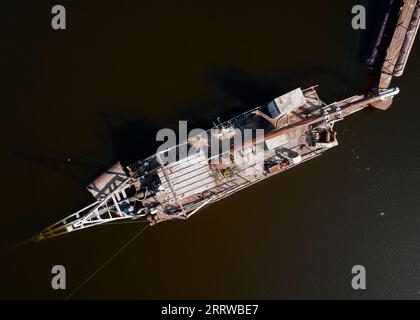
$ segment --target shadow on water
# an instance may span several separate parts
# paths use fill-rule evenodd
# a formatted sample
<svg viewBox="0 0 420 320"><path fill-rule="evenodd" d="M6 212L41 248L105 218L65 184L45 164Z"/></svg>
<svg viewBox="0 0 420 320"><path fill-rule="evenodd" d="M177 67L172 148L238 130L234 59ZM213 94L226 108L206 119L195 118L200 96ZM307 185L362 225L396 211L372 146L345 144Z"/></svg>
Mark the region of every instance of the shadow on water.
<svg viewBox="0 0 420 320"><path fill-rule="evenodd" d="M24 159L29 162L34 162L46 167L71 178L84 185L88 183L100 173L108 168L107 164L100 163L95 159L84 156L79 154L78 157L68 158L64 155L58 156L47 156L37 151L31 150L27 148L20 148L15 150L14 155L18 158Z"/></svg>
<svg viewBox="0 0 420 320"><path fill-rule="evenodd" d="M32 203L47 201L51 203L51 206L41 206L31 205L31 210L27 210L17 204L14 208L16 215L20 217L19 221L31 221L31 223L18 223L17 231L7 237L1 239L0 250L17 249L16 245L30 238L44 228L72 213L71 209L76 210L92 202L94 198L83 188L118 161L125 165L146 157L155 152L157 143L155 138L158 128L153 122L146 119L136 118L115 114L103 113L103 123L105 127L105 134L101 135L98 133L98 140L110 147L113 151L107 159L103 159L79 152L72 154L71 158L66 154L61 153L35 149L30 146L13 146L12 155L31 171L36 166L44 167L60 176L71 178L75 182L74 186L69 186L70 192L74 192L74 187L80 186L80 193L63 195L64 190L54 190L54 187L50 187L46 190L41 190L33 196ZM61 193L58 198L52 194L48 195L48 190L53 190ZM37 188L38 182L37 180L27 185L31 189ZM53 185L61 183L52 181L46 176L41 178ZM64 203L58 199L69 198Z"/></svg>
<svg viewBox="0 0 420 320"><path fill-rule="evenodd" d="M188 121L189 130L195 128L207 129L211 127L212 121L219 117L224 121L254 107L262 105L283 94L298 87L306 88L319 83L326 86L328 91L328 84L333 83L337 91L322 96L327 99L335 99L338 92L347 85L357 87L361 85L359 81L349 79L344 75L325 66L303 67L296 72L268 77L262 77L251 73L238 66L229 66L216 69L209 76L209 80L212 84L223 92L225 96L218 103L201 101L176 109L184 111L177 113L177 119L171 119L165 126L178 131L178 121L184 119ZM63 155L47 156L42 152L25 148L20 148L14 151L14 155L27 161L40 164L58 173L73 179L83 186L89 183L117 161L127 165L149 156L154 153L162 142L156 141L156 133L162 128L157 125L157 121L134 115L103 112L101 116L105 131L104 135L98 134L98 140L110 147L114 153L112 159L95 159L87 155L77 154L70 159ZM24 236L19 236L18 242L40 230L36 230L24 230ZM47 213L43 212L42 216L59 219L65 217L56 213ZM43 219L39 219L37 224L40 229L47 225Z"/></svg>
<svg viewBox="0 0 420 320"><path fill-rule="evenodd" d="M18 218L19 225L14 233L5 238L1 239L0 251L16 249L16 245L32 237L42 229L64 217L62 212L49 211L49 206L43 206L39 207L37 203L49 202L56 204L55 194L50 194L48 190L54 190L55 184L59 185L59 181L51 181L47 175L44 179L52 185L51 189L45 190L40 190L38 184L39 182L28 177L28 187L32 190L39 189L25 194L25 201L31 203L31 210L25 210L25 205L22 206L17 203L15 207ZM90 182L96 175L107 169L107 165L86 155L80 154L74 156L70 158L63 154L47 155L43 152L32 149L26 146L14 147L13 154L16 159L22 160L27 165L28 171L32 171L35 166L39 165L59 174L70 178L82 187L81 194L83 194L83 186ZM81 201L77 207L82 207L90 202L86 191L86 199L78 199ZM20 221L30 221L30 223L20 223ZM61 188L55 190L57 192L62 192ZM25 189L18 191L24 193ZM71 203L70 196L68 203ZM35 197L31 194L35 192Z"/></svg>
<svg viewBox="0 0 420 320"><path fill-rule="evenodd" d="M376 87L380 71L382 67L382 62L385 60L387 52L387 48L391 40L394 28L398 20L398 15L399 9L402 4L402 0L373 0L364 4L368 14L366 22L366 30L372 30L369 32L362 32L357 45L357 50L354 56L355 62L359 65L364 68L366 81L368 88ZM383 26L383 21L389 9L390 11L390 15L388 19L388 23L384 31L383 39L380 47L379 47L375 62L369 66L369 60L374 51L378 37Z"/></svg>
<svg viewBox="0 0 420 320"><path fill-rule="evenodd" d="M345 87L357 92L368 90L367 81L361 81L360 77L353 77L336 71L324 65L312 66L303 66L290 72L263 77L250 72L237 65L230 65L216 67L209 75L210 84L222 91L225 95L218 103L198 101L176 109L182 111L177 114L177 119L172 119L164 126L177 130L179 120L183 119L188 120L189 129L196 128L209 129L213 120L220 116L223 121L252 108L266 103L278 96L298 87L304 88L319 84L321 98L327 102L341 98L340 94ZM121 161L124 166L154 154L161 142L156 142L156 134L160 128L154 120L126 114L103 112L102 117L105 128L105 136L98 136L99 140L112 148L114 155L109 160L95 159L80 153L69 160L65 155L45 156L42 152L23 148L14 151L16 157L40 164L66 176L70 177L82 185L86 185L117 161ZM360 37L355 55L355 63L363 67L376 39L377 32L363 32ZM374 12L367 20L369 30L379 30L381 20L384 14L383 10L375 10L381 1L375 0L368 3L367 8L368 12ZM43 216L51 217L50 213Z"/></svg>
<svg viewBox="0 0 420 320"><path fill-rule="evenodd" d="M340 98L339 93L347 86L359 91L367 91L366 83L357 79L353 79L326 66L303 67L299 70L281 75L275 75L268 77L262 77L249 72L237 65L219 67L209 74L209 82L224 93L224 97L215 102L196 101L187 105L175 106L175 110L182 110L177 113L177 118L165 123L165 127L178 131L178 121L187 119L189 129L198 128L207 129L212 126L212 122L220 116L222 120L226 120L252 108L263 105L277 97L298 87L305 88L320 84L325 89L322 96L329 101ZM137 118L127 115L104 113L103 118L109 138L108 142L112 145L116 158L126 165L153 154L161 143L156 140L156 134L160 128L153 119ZM329 90L330 85L336 90Z"/></svg>
<svg viewBox="0 0 420 320"><path fill-rule="evenodd" d="M128 165L140 159L146 158L155 152L160 143L156 141L156 134L160 128L155 123L149 119L133 117L125 115L103 113L103 117L110 143L114 151L116 157L115 161L119 161L124 165Z"/></svg>
<svg viewBox="0 0 420 320"><path fill-rule="evenodd" d="M156 151L158 144L156 140L156 134L159 129L153 122L146 119L134 118L123 115L102 113L106 129L106 136L97 136L101 142L110 146L113 150L114 154L111 160L98 159L80 153L70 159L65 155L46 156L43 152L23 147L14 150L14 156L38 163L52 170L69 177L84 185L88 184L111 166L117 161L121 161L122 165L127 165L145 157L149 156Z"/></svg>
<svg viewBox="0 0 420 320"><path fill-rule="evenodd" d="M365 83L357 79L350 79L343 74L335 71L325 66L303 67L298 71L267 77L262 77L249 72L236 65L217 68L209 76L209 80L213 86L221 90L225 95L222 101L203 103L202 101L182 107L183 111L178 113L179 119L186 119L191 127L207 129L211 126L212 120L216 120L219 116L223 122L224 121L248 110L265 104L277 97L298 87L305 88L320 84L323 92L322 97L329 100L338 99L344 87L349 86L365 91L366 89ZM175 128L177 121L168 127ZM334 90L330 90L329 85L333 86Z"/></svg>
<svg viewBox="0 0 420 320"><path fill-rule="evenodd" d="M364 4L366 11L368 15L366 21L366 30L373 30L373 32L361 32L360 39L358 45L358 49L355 55L356 62L361 65L365 67L367 61L371 54L374 48L377 37L380 30L384 15L385 15L385 8L382 8L383 7L383 3L389 0L374 0L367 3L369 4ZM378 10L376 8L381 8L383 9Z"/></svg>

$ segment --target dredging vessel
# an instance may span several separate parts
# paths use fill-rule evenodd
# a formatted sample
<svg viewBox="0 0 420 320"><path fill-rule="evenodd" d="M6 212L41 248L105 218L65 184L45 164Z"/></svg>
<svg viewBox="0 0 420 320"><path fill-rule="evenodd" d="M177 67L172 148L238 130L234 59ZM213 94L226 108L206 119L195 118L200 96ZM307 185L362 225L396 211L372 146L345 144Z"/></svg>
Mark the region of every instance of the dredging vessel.
<svg viewBox="0 0 420 320"><path fill-rule="evenodd" d="M348 116L369 106L385 110L392 104L393 97L399 93L399 89L390 87L392 77L402 75L419 26L420 3L416 0L391 1L387 10L369 61L371 65L381 63L377 84L368 94L356 95L338 102L327 104L320 99L315 87L303 89L299 88L282 95L263 105L241 114L227 121L218 123L212 128L191 137L182 143L159 151L147 158L126 166L118 162L94 181L87 188L96 200L92 204L46 228L33 238L40 240L114 221L130 221L142 219L153 225L162 221L189 218L201 209L242 189L285 171L320 155L325 151L338 145L334 124Z"/></svg>

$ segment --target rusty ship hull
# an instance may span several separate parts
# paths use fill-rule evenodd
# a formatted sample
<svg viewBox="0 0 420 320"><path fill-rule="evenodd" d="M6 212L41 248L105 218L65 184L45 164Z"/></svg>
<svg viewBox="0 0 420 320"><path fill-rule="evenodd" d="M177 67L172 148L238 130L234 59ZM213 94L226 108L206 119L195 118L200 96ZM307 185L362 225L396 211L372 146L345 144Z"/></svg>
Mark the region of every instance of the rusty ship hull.
<svg viewBox="0 0 420 320"><path fill-rule="evenodd" d="M378 71L378 80L369 93L353 96L338 102L326 104L319 98L316 87L304 89L298 88L282 95L263 105L248 111L189 138L181 144L164 149L149 157L127 166L123 166L118 162L87 187L95 199L92 204L42 230L33 240L41 240L111 222L124 220L129 221L143 220L153 225L166 220L185 220L209 205L254 184L290 169L321 154L338 145L337 135L333 125L352 114L370 106L386 110L392 103L394 96L399 93L399 89L390 87L393 76L401 76L405 68L418 28L419 2L415 0L399 1L396 25L392 26L392 38L383 37L384 30L389 30L389 11L386 15L373 51L370 60L376 63L380 46L386 46L384 58ZM189 152L184 156L167 157L171 154L177 155L184 146ZM214 144L228 146L219 152L214 153ZM261 133L249 135L243 134L248 130ZM240 135L242 139L234 139Z"/></svg>
<svg viewBox="0 0 420 320"><path fill-rule="evenodd" d="M304 90L299 88L274 99L265 105L251 110L188 139L185 143L189 148L188 155L183 158L175 157L173 161L164 162L162 158L173 150L179 149L181 144L159 152L124 168L119 162L89 185L88 189L96 199L94 203L47 228L38 235L37 239L43 239L117 220L133 220L144 219L152 225L162 221L177 219L186 219L213 202L220 200L240 190L285 171L313 158L338 145L337 135L333 128L335 123L373 103L389 100L400 91L396 87L377 94L359 95L327 105L319 98L315 86ZM234 143L236 136L247 130L254 131L258 129L262 131L263 135L253 135L238 144ZM214 154L208 152L215 142L229 145L226 151Z"/></svg>

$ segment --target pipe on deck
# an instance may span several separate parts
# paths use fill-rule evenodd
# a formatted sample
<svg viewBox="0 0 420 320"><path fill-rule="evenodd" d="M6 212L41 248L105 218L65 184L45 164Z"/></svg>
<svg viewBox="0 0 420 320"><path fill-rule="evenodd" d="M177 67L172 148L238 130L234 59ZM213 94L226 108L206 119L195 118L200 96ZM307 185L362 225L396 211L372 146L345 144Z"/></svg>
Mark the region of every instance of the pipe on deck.
<svg viewBox="0 0 420 320"><path fill-rule="evenodd" d="M394 76L399 77L403 75L406 65L418 31L420 23L419 24L420 14L420 4L418 1L412 16L403 44L401 48L400 54L395 67L394 72Z"/></svg>

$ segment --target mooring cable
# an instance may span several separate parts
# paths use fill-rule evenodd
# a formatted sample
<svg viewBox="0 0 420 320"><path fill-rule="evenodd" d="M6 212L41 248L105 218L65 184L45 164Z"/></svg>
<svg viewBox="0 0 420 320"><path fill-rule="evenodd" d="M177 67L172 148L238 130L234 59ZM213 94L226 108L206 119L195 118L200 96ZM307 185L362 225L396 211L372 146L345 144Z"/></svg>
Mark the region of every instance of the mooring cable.
<svg viewBox="0 0 420 320"><path fill-rule="evenodd" d="M94 272L87 278L74 290L65 298L67 300L72 296L90 280L101 270L110 262L120 253L131 243L141 235L149 226L150 225L147 225L138 232L130 239L116 252L107 260Z"/></svg>

